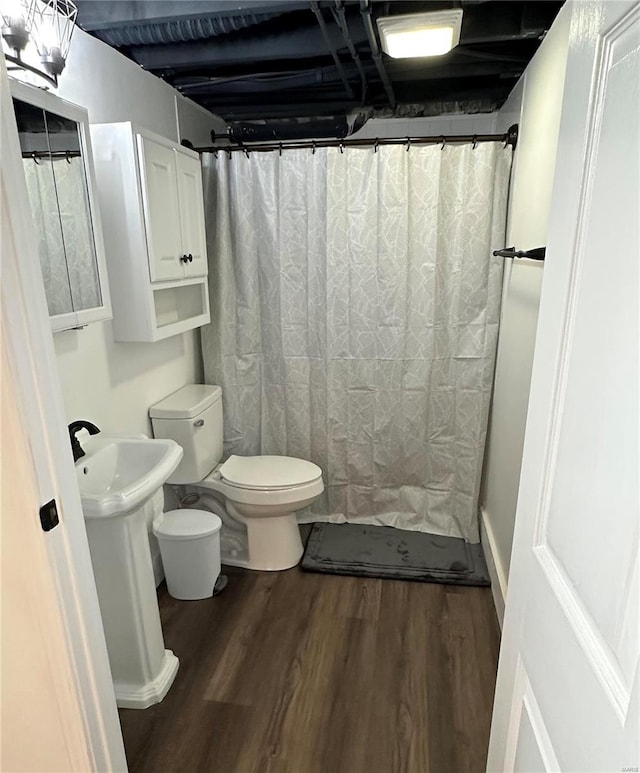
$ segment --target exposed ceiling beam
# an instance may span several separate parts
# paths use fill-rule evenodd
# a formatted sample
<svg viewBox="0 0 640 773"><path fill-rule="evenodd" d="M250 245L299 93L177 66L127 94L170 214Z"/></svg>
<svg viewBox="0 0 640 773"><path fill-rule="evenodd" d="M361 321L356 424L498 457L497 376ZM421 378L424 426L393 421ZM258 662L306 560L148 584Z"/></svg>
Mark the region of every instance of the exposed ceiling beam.
<svg viewBox="0 0 640 773"><path fill-rule="evenodd" d="M297 10L308 9L308 0L283 0L272 2L261 0L178 0L98 0L76 0L82 28L88 31L114 28L122 25L171 22L182 19L203 18L224 18L232 16L253 15L263 13L286 13Z"/></svg>
<svg viewBox="0 0 640 773"><path fill-rule="evenodd" d="M521 75L561 6L559 0L540 2L529 0L215 0L78 0L80 25L206 107L230 120L269 120L298 117L339 116L358 110L394 115L434 115L450 111L491 111L503 103L516 79ZM393 59L380 52L376 21L379 16L462 7L464 11L460 43L450 54L430 59Z"/></svg>
<svg viewBox="0 0 640 773"><path fill-rule="evenodd" d="M207 95L217 99L224 99L226 95L254 95L283 92L312 87L318 91L323 87L340 87L341 80L336 75L335 68L327 67L290 72L274 73L267 77L245 76L241 78L183 79L174 81L174 85L185 95L196 98L201 95ZM389 71L394 83L440 80L462 79L470 83L476 78L485 78L489 76L514 79L521 75L523 67L507 67L501 62L472 63L444 65L427 71L400 69ZM358 77L358 72L353 64L349 63L344 67L347 77ZM370 67L371 75L376 74Z"/></svg>
<svg viewBox="0 0 640 773"><path fill-rule="evenodd" d="M319 27L310 25L305 28L292 31L284 29L270 34L245 36L239 34L232 40L221 38L192 42L187 46L180 44L145 46L133 46L128 49L129 55L145 68L154 71L169 69L175 70L219 67L280 60L322 57L330 58L327 44ZM327 26L327 33L331 42L336 49L344 48L342 36L337 26ZM356 45L364 43L367 38L361 24L352 29L352 37Z"/></svg>
<svg viewBox="0 0 640 773"><path fill-rule="evenodd" d="M237 34L234 40L229 40L224 37L190 42L187 47L184 43L131 46L127 49L130 57L150 71L211 69L251 64L259 69L258 64L281 60L299 60L303 58L331 58L327 43L320 28L308 27L293 32L285 31L258 36ZM459 48L466 51L467 55L474 55L470 45L498 45L506 41L515 42L513 36L493 38L486 35L482 38L461 39ZM332 46L344 56L349 53L338 27L334 25L326 25L325 31ZM363 24L351 21L350 32L354 47L368 47L369 43ZM536 45L539 37L527 35L519 39L523 42L531 40ZM422 60L419 66L429 67L430 62ZM446 56L438 61L447 61ZM410 66L416 63L408 60ZM477 55L482 58L482 50Z"/></svg>

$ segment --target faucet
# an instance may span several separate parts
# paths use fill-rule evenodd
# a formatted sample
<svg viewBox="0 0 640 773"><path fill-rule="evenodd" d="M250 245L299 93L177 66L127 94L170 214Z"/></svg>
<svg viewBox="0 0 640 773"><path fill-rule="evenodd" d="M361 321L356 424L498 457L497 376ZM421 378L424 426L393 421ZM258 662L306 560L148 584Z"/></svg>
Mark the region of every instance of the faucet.
<svg viewBox="0 0 640 773"><path fill-rule="evenodd" d="M96 435L101 431L97 426L90 422L85 420L78 420L69 424L68 428L73 455L74 462L75 462L86 454L85 453L80 444L76 436L77 432L82 429L86 429L90 435Z"/></svg>

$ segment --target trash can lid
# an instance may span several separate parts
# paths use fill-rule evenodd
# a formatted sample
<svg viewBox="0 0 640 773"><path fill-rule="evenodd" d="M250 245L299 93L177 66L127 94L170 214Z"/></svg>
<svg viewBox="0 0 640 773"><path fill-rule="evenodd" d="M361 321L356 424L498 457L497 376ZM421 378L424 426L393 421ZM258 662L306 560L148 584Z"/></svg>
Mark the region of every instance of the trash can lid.
<svg viewBox="0 0 640 773"><path fill-rule="evenodd" d="M219 516L208 511L196 509L180 509L166 512L160 515L154 520L153 529L155 536L161 539L184 540L191 539L213 535L220 530L222 522Z"/></svg>

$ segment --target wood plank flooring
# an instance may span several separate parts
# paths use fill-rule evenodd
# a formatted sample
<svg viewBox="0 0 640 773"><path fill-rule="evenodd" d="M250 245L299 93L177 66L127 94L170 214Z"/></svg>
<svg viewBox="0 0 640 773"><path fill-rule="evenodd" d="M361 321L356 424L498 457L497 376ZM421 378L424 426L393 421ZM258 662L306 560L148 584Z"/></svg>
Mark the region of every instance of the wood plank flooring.
<svg viewBox="0 0 640 773"><path fill-rule="evenodd" d="M401 773L481 773L485 768L499 641L499 631L489 589L312 574L296 569L271 574L228 568L229 586L218 598L185 603L172 599L162 585L160 603L166 645L180 658L180 671L164 702L143 711L121 710L120 716L131 773Z"/></svg>

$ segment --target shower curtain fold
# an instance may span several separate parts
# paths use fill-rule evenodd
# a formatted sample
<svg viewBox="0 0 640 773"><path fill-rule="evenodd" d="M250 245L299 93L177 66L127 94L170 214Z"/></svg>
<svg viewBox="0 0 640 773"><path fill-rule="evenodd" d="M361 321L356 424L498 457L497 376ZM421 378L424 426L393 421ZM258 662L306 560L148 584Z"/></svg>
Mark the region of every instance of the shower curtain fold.
<svg viewBox="0 0 640 773"><path fill-rule="evenodd" d="M477 506L500 311L502 260L491 257L491 250L504 245L504 226L511 150L495 142L467 145L361 148L302 150L271 153L204 155L203 162L210 263L211 324L201 329L205 380L224 387L225 452L243 454L283 454L311 459L323 469L327 491L300 520L358 521L478 540Z"/></svg>

